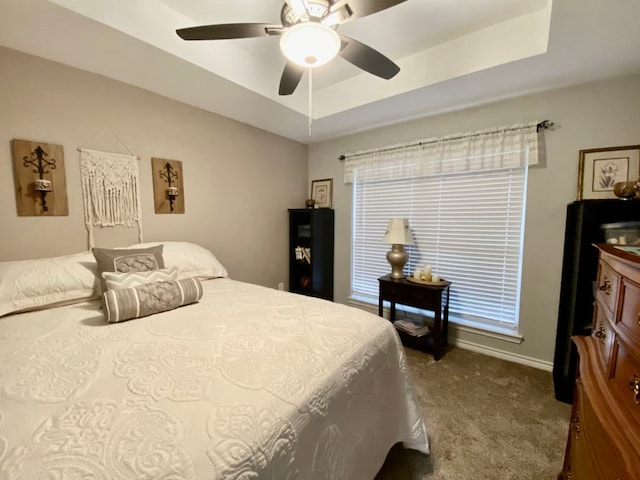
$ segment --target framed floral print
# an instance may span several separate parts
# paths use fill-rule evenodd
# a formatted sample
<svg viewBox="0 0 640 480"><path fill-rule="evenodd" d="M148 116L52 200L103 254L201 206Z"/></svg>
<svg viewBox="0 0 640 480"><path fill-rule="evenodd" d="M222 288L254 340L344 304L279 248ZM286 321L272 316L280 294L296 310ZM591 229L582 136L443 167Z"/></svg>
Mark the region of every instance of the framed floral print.
<svg viewBox="0 0 640 480"><path fill-rule="evenodd" d="M313 180L311 188L311 198L315 201L315 205L319 208L332 208L332 189L333 179L322 179L320 180Z"/></svg>
<svg viewBox="0 0 640 480"><path fill-rule="evenodd" d="M640 176L640 145L626 146L581 150L579 164L578 193L578 200L589 199L600 199L617 198L614 193L614 185L619 182L635 180Z"/></svg>

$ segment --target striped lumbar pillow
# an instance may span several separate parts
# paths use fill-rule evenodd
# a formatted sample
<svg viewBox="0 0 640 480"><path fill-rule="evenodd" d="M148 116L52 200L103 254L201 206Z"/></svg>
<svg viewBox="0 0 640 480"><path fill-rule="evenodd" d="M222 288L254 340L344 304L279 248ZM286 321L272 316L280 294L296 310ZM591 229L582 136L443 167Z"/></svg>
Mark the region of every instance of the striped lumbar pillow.
<svg viewBox="0 0 640 480"><path fill-rule="evenodd" d="M103 307L107 322L114 323L141 317L170 310L199 301L202 297L203 291L200 281L196 278L189 278L173 281L162 281L149 283L130 288L125 288L117 290L108 290L103 295Z"/></svg>
<svg viewBox="0 0 640 480"><path fill-rule="evenodd" d="M164 281L175 281L178 277L178 267L174 266L169 268L137 272L103 272L102 275L106 283L107 290L117 290L127 288L132 288L149 283Z"/></svg>

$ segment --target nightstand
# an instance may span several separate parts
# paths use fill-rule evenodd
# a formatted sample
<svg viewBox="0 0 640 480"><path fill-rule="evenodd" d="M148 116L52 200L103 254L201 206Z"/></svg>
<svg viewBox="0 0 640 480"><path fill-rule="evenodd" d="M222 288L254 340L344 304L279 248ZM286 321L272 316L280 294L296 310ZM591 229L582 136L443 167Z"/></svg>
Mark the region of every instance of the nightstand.
<svg viewBox="0 0 640 480"><path fill-rule="evenodd" d="M431 351L436 361L440 359L447 344L449 299L449 289L451 282L445 281L435 284L422 284L410 282L406 279L392 279L389 274L379 278L379 316L383 316L383 301L390 301L390 322L395 321L396 303L434 312L434 321L429 334L422 337L416 337L398 330L403 343L408 346Z"/></svg>

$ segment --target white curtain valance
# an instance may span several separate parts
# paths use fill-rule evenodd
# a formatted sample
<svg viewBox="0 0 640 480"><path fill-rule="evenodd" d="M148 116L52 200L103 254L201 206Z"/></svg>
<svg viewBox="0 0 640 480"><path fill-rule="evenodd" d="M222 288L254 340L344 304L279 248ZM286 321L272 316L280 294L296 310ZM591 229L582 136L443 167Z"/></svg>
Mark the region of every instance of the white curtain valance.
<svg viewBox="0 0 640 480"><path fill-rule="evenodd" d="M537 122L528 123L467 133L461 133L375 149L345 155L344 183L352 183L357 176L358 181L374 181L422 177L436 175L487 170L493 170L538 164L538 143Z"/></svg>
<svg viewBox="0 0 640 480"><path fill-rule="evenodd" d="M81 180L84 205L85 222L89 235L89 247L94 247L93 227L123 226L132 227L137 225L139 242L143 241L142 235L140 198L137 157L133 155L122 154L92 150L81 148L80 153L80 160Z"/></svg>

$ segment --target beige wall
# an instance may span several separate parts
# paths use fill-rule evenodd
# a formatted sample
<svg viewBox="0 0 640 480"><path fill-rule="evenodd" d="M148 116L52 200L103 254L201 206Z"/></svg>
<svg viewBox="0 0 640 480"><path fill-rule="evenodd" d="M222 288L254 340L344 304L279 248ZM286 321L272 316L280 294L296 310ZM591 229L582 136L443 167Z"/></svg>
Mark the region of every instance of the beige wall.
<svg viewBox="0 0 640 480"><path fill-rule="evenodd" d="M556 130L545 132L546 154L543 168L531 168L529 177L524 248L520 327L524 342L517 344L464 331L454 331L452 335L463 345L550 369L553 357L562 261L566 205L575 199L578 168L578 152L582 149L634 144L640 144L640 75L536 94L451 113L443 114L340 138L311 146L309 152L309 178L334 178L334 207L336 211L336 246L335 297L338 302L347 302L350 291L351 186L343 183L343 167L337 158L340 154L413 140L510 124L549 119L556 123Z"/></svg>
<svg viewBox="0 0 640 480"><path fill-rule="evenodd" d="M552 360L557 316L566 205L575 199L579 149L640 143L640 75L527 96L360 133L310 146L306 146L231 120L165 98L125 84L0 47L0 163L3 169L0 178L0 261L65 254L86 250L77 151L78 146L126 153L113 131L140 157L144 241L183 240L195 242L213 250L235 279L273 286L287 279L287 208L303 206L310 179L334 178L334 207L336 211L336 250L335 299L346 304L349 293L351 187L343 184L339 154L416 139L548 118L556 123L556 130L545 132L546 154L543 167L530 171L524 249L520 328L524 341L518 344L461 330L452 333L459 343L548 368ZM12 138L31 139L64 145L69 205L69 217L17 217L9 143ZM156 215L153 210L151 156L182 160L184 169L186 210L185 215ZM137 242L136 233L123 230L108 230L96 234L97 245L119 246Z"/></svg>
<svg viewBox="0 0 640 480"><path fill-rule="evenodd" d="M235 279L276 287L278 282L287 280L288 208L303 206L307 193L307 146L110 79L0 47L0 217L2 224L0 238L0 261L67 254L87 250L87 236L84 224L77 147L83 147L127 153L126 149L111 132L115 132L140 159L140 172L144 241L183 240L198 243L212 250ZM62 217L17 217L9 143L14 137L64 145L70 215ZM154 213L151 170L151 156L183 161L186 213L182 215L158 215ZM96 234L96 244L102 246L122 246L137 242L136 232L126 229L107 229Z"/></svg>

